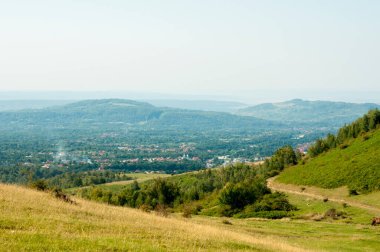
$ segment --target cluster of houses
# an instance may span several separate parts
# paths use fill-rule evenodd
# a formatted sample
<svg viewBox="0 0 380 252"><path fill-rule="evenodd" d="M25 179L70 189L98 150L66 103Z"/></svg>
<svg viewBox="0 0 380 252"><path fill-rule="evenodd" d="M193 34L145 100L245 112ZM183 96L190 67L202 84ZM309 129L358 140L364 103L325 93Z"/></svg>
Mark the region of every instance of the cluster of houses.
<svg viewBox="0 0 380 252"><path fill-rule="evenodd" d="M115 155L104 150L90 151L78 151L71 153L67 152L62 149L55 153L49 153L54 159L42 163L41 167L45 169L49 169L52 167L63 167L68 165L73 162L77 164L98 164L101 169L111 165L112 160ZM130 164L145 162L151 163L156 162L180 162L185 160L192 161L201 161L201 158L197 156L190 156L188 153L196 147L183 144L182 143L178 148L174 148L161 150L161 152L178 152L185 153L180 156L174 157L164 157L164 156L137 158L139 157L131 158L126 158L119 160L121 163ZM258 162L266 159L264 157L260 157L258 156L250 159L241 157L236 158L229 155L222 155L205 161L205 168L212 168L218 166L226 166L237 163L245 163ZM136 147L124 146L118 146L117 149L124 151L131 151L135 150L153 152L160 150L158 145L152 145L148 146L140 146ZM299 150L302 152L309 146L305 145L303 146L299 146ZM211 149L207 152L212 153Z"/></svg>

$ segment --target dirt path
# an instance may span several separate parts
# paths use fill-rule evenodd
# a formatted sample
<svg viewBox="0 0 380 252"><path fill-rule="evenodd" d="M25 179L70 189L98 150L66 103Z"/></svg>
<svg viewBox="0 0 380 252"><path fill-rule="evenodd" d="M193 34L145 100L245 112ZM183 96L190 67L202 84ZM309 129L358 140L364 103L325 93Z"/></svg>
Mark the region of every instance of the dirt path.
<svg viewBox="0 0 380 252"><path fill-rule="evenodd" d="M267 185L271 190L281 192L298 195L306 196L312 198L323 200L323 199L328 198L329 201L340 203L342 204L345 203L352 206L363 209L368 210L377 214L380 214L380 208L373 206L368 205L351 200L344 199L342 198L327 196L319 194L307 192L307 187L305 186L306 190L302 191L301 191L294 189L289 188L290 186L286 184L278 183L280 182L275 181L276 177L272 177L267 180Z"/></svg>

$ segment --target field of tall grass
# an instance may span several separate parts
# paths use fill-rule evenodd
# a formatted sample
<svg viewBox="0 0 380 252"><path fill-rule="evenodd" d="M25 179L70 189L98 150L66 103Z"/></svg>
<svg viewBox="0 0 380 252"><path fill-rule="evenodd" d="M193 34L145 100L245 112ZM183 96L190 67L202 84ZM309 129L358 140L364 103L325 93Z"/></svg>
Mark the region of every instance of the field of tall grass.
<svg viewBox="0 0 380 252"><path fill-rule="evenodd" d="M0 185L0 207L1 211L0 220L0 250L19 251L27 250L48 251L62 250L77 251L188 251L214 251L257 250L276 251L280 250L289 251L303 251L288 244L283 239L236 231L216 226L212 222L200 224L190 220L172 217L164 217L134 209L112 206L76 199L77 204L71 204L60 200L45 192L40 192L16 186L6 185Z"/></svg>
<svg viewBox="0 0 380 252"><path fill-rule="evenodd" d="M73 198L76 204L70 204L56 198L50 194L12 185L0 185L0 242L2 251L57 251L61 250L72 251L364 251L378 251L380 247L379 237L380 227L373 227L368 224L335 222L331 221L314 221L299 219L268 220L258 219L230 219L202 216L194 216L188 219L183 218L180 214L171 214L167 217L159 216L154 213L145 213L140 210L113 206Z"/></svg>

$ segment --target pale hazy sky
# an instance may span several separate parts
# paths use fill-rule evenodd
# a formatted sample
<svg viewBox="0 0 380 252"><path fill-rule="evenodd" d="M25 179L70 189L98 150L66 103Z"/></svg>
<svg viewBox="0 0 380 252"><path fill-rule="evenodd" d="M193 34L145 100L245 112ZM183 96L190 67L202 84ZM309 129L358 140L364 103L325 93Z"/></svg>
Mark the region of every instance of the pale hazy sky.
<svg viewBox="0 0 380 252"><path fill-rule="evenodd" d="M111 90L211 95L217 94L248 98L260 94L267 95L274 91L274 97L287 93L302 98L327 98L343 100L346 94L359 101L366 101L366 96L372 101L380 96L380 0L273 0L249 1L239 0L221 1L195 0L189 1L65 0L14 0L10 1L0 0L0 92L6 90Z"/></svg>

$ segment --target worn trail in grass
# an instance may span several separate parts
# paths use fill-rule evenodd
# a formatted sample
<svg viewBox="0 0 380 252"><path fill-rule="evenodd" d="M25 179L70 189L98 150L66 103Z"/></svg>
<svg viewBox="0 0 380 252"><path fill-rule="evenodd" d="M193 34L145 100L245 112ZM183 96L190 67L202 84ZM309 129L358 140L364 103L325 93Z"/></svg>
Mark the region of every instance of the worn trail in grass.
<svg viewBox="0 0 380 252"><path fill-rule="evenodd" d="M324 199L335 202L343 204L343 203L359 208L367 210L372 213L376 215L380 215L380 202L372 199L375 198L380 199L380 192L374 192L369 194L356 196L348 196L348 187L343 187L335 189L327 189L315 187L307 186L303 186L288 184L281 183L277 181L275 176L267 180L267 185L271 190L292 194L300 195L322 200Z"/></svg>

